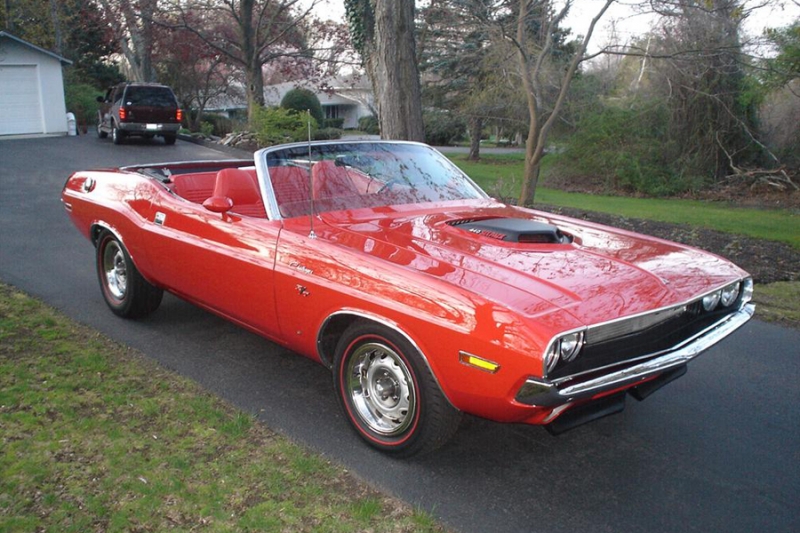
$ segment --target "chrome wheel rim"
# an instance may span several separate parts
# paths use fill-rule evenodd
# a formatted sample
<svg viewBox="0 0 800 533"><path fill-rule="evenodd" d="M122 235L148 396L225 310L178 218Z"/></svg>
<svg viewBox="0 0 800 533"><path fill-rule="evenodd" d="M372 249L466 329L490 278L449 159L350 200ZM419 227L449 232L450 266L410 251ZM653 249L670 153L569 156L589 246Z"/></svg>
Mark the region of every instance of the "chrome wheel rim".
<svg viewBox="0 0 800 533"><path fill-rule="evenodd" d="M346 392L349 396L350 402L359 418L371 431L384 436L396 436L402 434L412 423L416 409L416 393L411 373L403 359L392 349L381 343L365 343L357 348L348 361L346 383Z"/></svg>
<svg viewBox="0 0 800 533"><path fill-rule="evenodd" d="M102 267L107 288L109 293L115 298L119 300L123 299L126 293L128 279L127 270L127 266L123 250L117 242L112 241L108 243L104 249Z"/></svg>

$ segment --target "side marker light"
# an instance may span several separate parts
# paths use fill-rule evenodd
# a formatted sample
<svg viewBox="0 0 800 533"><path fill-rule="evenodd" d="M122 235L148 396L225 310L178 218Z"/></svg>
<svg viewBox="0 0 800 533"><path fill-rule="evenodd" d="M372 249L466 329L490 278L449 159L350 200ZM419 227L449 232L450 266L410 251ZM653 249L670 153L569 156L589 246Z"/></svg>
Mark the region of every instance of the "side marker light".
<svg viewBox="0 0 800 533"><path fill-rule="evenodd" d="M461 351L459 354L459 359L461 363L493 374L497 372L500 368L500 365L496 363L480 357Z"/></svg>

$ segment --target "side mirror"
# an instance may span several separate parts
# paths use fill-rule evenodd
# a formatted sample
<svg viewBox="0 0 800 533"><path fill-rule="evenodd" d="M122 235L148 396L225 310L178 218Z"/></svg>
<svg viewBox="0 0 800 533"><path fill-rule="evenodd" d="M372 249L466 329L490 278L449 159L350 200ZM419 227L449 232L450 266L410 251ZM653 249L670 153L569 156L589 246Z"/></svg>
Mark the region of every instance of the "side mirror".
<svg viewBox="0 0 800 533"><path fill-rule="evenodd" d="M105 101L103 96L97 96L96 99L97 102L102 103Z"/></svg>
<svg viewBox="0 0 800 533"><path fill-rule="evenodd" d="M227 213L233 206L233 202L230 198L226 197L218 196L212 196L204 201L202 205L208 210L217 213Z"/></svg>

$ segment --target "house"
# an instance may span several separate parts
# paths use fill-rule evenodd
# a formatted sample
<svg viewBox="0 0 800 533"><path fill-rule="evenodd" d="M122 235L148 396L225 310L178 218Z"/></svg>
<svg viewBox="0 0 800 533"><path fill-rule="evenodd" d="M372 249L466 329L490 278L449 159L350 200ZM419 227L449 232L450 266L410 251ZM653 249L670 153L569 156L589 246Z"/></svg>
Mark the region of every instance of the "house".
<svg viewBox="0 0 800 533"><path fill-rule="evenodd" d="M272 85L265 87L264 91L265 105L278 106L288 91L298 87L306 88L314 92L320 101L326 118L334 119L339 118L344 119L343 129L354 129L358 127L358 121L362 117L374 114L374 97L371 88L365 78L330 78L314 85L310 85L295 81Z"/></svg>
<svg viewBox="0 0 800 533"><path fill-rule="evenodd" d="M56 54L29 43L6 32L0 30L0 135L41 134L67 134L67 124L62 67L73 62Z"/></svg>

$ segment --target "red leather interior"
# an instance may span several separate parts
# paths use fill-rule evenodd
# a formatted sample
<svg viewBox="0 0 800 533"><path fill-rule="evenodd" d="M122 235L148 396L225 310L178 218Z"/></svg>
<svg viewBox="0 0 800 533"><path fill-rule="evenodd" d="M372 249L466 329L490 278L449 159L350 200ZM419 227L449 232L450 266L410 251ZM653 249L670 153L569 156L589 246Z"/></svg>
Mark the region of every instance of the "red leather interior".
<svg viewBox="0 0 800 533"><path fill-rule="evenodd" d="M269 173L276 200L282 216L289 217L307 215L310 210L310 190L308 170L299 167L285 166L269 167Z"/></svg>
<svg viewBox="0 0 800 533"><path fill-rule="evenodd" d="M229 198L233 202L232 212L247 216L266 218L266 213L255 171L244 170L237 168L228 168L220 170L217 174L215 186L213 193L213 197Z"/></svg>

